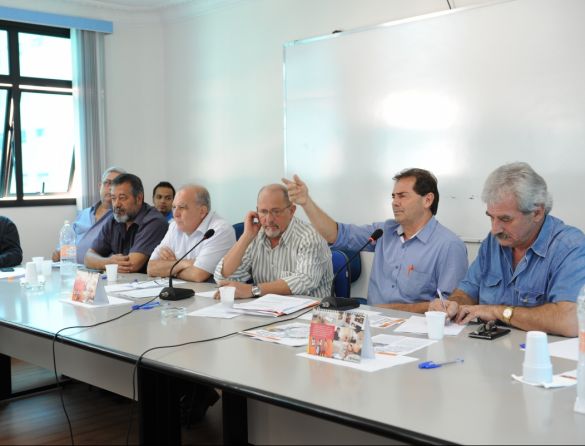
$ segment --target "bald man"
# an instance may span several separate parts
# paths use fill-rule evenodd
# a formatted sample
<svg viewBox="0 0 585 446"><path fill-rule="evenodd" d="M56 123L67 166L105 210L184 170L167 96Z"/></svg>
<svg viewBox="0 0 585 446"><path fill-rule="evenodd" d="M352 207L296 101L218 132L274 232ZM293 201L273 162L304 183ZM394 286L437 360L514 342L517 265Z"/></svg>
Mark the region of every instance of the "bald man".
<svg viewBox="0 0 585 446"><path fill-rule="evenodd" d="M183 259L177 265L173 270L173 276L187 281L202 282L210 278L214 271L219 261L235 243L235 232L231 225L211 210L211 202L209 192L202 186L193 184L184 186L178 191L173 201L173 219L163 240L154 250L148 264L147 271L150 276L161 277L168 277L173 266L186 252L202 240L204 234L210 229L214 229L215 233L211 238L203 242Z"/></svg>
<svg viewBox="0 0 585 446"><path fill-rule="evenodd" d="M306 295L316 297L325 297L330 295L333 275L330 249L325 241L312 226L294 217L296 207L289 199L286 187L280 184L272 184L261 188L257 198L257 209L246 214L244 221L244 232L235 245L218 264L213 278L222 286L236 286L236 298L258 297L271 293L285 295ZM246 283L251 277L253 284Z"/></svg>

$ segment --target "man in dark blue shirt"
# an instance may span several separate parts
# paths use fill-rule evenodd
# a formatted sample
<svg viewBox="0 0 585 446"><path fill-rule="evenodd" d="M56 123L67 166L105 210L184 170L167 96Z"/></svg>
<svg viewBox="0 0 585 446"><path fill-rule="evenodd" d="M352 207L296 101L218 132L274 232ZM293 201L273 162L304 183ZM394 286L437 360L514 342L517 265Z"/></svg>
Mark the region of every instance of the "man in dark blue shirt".
<svg viewBox="0 0 585 446"><path fill-rule="evenodd" d="M18 230L15 224L11 220L4 216L0 216L0 267L12 267L18 265L22 262L22 250L20 246Z"/></svg>
<svg viewBox="0 0 585 446"><path fill-rule="evenodd" d="M113 215L105 224L85 256L85 265L90 268L104 270L106 264L118 264L118 271L122 273L146 272L146 266L151 253L163 238L168 228L168 223L161 213L154 208L144 202L144 190L140 178L132 174L121 174L112 183L112 205Z"/></svg>

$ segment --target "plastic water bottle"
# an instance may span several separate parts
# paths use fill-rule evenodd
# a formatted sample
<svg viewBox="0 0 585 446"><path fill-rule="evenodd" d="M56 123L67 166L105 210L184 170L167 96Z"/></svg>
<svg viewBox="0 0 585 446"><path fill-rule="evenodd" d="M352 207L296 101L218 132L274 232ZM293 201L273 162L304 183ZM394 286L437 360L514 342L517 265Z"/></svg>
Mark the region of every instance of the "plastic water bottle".
<svg viewBox="0 0 585 446"><path fill-rule="evenodd" d="M60 272L61 276L75 276L76 272L76 235L71 225L67 219L60 231L59 237L60 255Z"/></svg>
<svg viewBox="0 0 585 446"><path fill-rule="evenodd" d="M585 414L585 285L583 285L577 299L577 315L579 327L579 353L577 369L577 396L574 408L575 411L580 413Z"/></svg>

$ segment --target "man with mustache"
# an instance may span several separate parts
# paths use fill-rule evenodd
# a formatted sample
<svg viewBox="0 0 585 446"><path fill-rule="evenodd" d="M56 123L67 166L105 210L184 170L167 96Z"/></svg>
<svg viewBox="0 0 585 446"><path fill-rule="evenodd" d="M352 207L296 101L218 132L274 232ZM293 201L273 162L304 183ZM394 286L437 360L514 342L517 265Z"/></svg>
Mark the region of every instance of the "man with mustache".
<svg viewBox="0 0 585 446"><path fill-rule="evenodd" d="M249 211L244 219L244 232L236 243L218 264L213 277L220 286L236 286L235 298L259 297L270 293L284 295L306 295L316 297L329 297L333 277L331 257L331 253L325 241L312 226L294 217L296 207L289 199L286 187L280 184L272 184L262 188L258 194L256 211ZM246 283L249 279L253 280L252 284Z"/></svg>
<svg viewBox="0 0 585 446"><path fill-rule="evenodd" d="M487 322L497 320L524 330L537 330L564 336L576 336L578 331L576 312L576 298L585 281L585 235L578 229L567 225L549 214L552 207L552 198L548 192L546 182L526 163L517 162L501 166L488 176L482 194L482 199L487 205L486 215L491 219L491 232L482 243L477 257L470 267L466 276L449 298L446 309L448 316L463 324L477 318ZM430 307L435 310L444 310L441 301L434 301Z"/></svg>
<svg viewBox="0 0 585 446"><path fill-rule="evenodd" d="M87 251L91 246L94 240L100 232L102 227L111 215L111 184L114 179L121 174L126 173L125 170L118 167L110 167L103 172L99 186L100 199L97 203L90 207L83 209L78 215L72 226L76 236L76 247L77 263L83 263ZM56 262L60 261L60 251L58 245L52 256L52 260Z"/></svg>
<svg viewBox="0 0 585 446"><path fill-rule="evenodd" d="M369 245L365 251L375 251L368 289L368 304L400 310L421 313L426 312L438 289L449 294L464 276L468 265L465 245L455 234L440 224L434 217L438 209L439 195L436 179L432 173L423 169L412 168L401 171L394 177L395 183L392 195L392 203L395 219L361 226L336 222L316 205L309 195L307 186L296 174L292 180L284 179L291 201L301 206L316 229L334 249L358 251L376 229L383 229L384 233L374 246Z"/></svg>
<svg viewBox="0 0 585 446"><path fill-rule="evenodd" d="M85 256L85 264L88 268L104 270L106 264L118 264L118 271L122 273L146 272L147 262L153 250L160 242L168 229L168 224L165 218L156 208L144 203L144 190L141 180L135 175L127 173L119 176L112 181L112 207L113 215L105 224Z"/></svg>

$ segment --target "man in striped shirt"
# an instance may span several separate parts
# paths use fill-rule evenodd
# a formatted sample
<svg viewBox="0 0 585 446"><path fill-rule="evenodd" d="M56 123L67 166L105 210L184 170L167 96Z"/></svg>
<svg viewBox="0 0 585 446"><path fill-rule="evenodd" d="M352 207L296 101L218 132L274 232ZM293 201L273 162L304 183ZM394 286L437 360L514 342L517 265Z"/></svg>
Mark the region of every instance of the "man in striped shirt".
<svg viewBox="0 0 585 446"><path fill-rule="evenodd" d="M236 290L235 298L258 297L269 293L284 295L306 295L316 297L330 296L333 275L330 249L325 241L312 226L294 217L296 207L289 199L286 187L279 184L272 184L262 188L258 194L256 211L248 212L244 220L244 232L238 241L219 263L216 268L214 278L222 286L234 286ZM247 283L251 278L253 283Z"/></svg>

